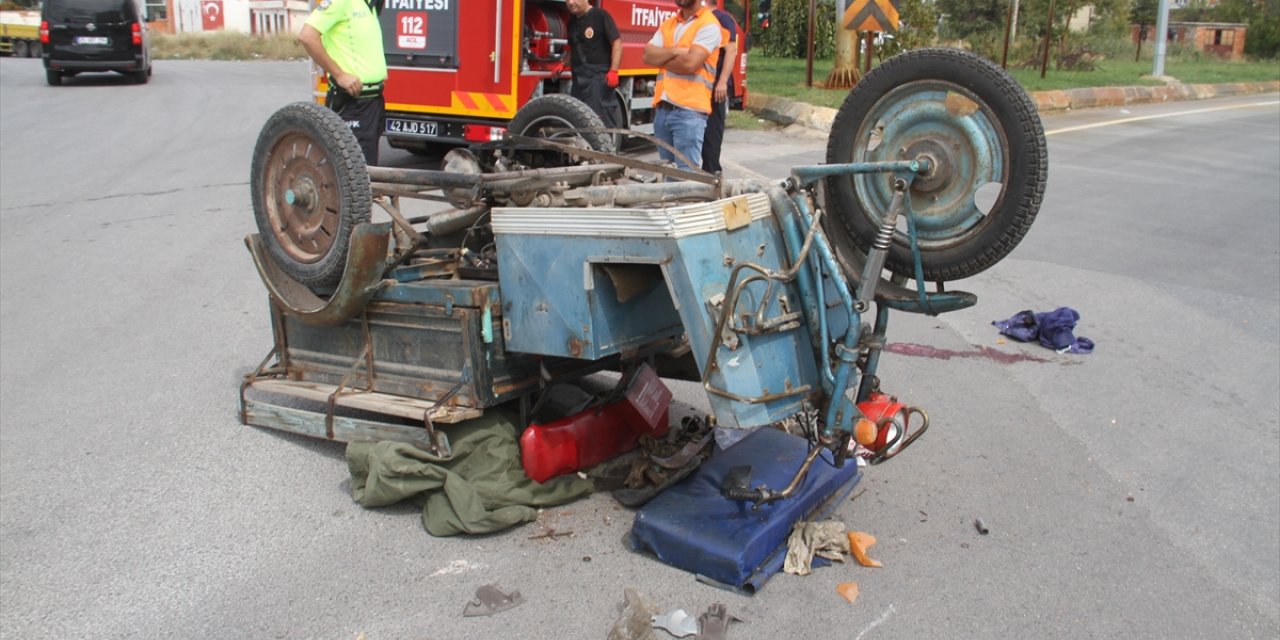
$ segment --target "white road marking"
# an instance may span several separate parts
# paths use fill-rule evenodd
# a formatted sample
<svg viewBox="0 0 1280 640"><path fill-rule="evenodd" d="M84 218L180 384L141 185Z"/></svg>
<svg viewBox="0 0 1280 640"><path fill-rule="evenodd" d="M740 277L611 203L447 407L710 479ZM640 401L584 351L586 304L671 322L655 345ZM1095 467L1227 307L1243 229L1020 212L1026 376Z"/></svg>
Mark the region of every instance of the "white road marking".
<svg viewBox="0 0 1280 640"><path fill-rule="evenodd" d="M1280 105L1280 101L1271 101L1236 105L1206 108L1153 115L1124 118L1102 122L1050 130L1045 132L1046 136L1133 122L1147 120L1181 116L1225 110L1271 106Z"/></svg>
<svg viewBox="0 0 1280 640"><path fill-rule="evenodd" d="M454 575L471 572L480 569L486 568L486 565L482 563L472 563L462 559L452 561L449 565L434 572L430 577L435 577L445 575Z"/></svg>
<svg viewBox="0 0 1280 640"><path fill-rule="evenodd" d="M867 633L887 620L895 611L893 604L890 604L888 608L875 620L865 628L856 636L855 640L861 640Z"/></svg>

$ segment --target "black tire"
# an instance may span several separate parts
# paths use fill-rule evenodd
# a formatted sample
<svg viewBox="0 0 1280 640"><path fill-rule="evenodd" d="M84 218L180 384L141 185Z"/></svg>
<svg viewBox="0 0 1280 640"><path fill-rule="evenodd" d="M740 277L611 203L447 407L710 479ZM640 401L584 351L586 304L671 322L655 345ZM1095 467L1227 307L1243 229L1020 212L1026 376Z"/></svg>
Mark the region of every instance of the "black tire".
<svg viewBox="0 0 1280 640"><path fill-rule="evenodd" d="M33 41L29 46L29 56L37 58L42 56L42 44L38 41Z"/></svg>
<svg viewBox="0 0 1280 640"><path fill-rule="evenodd" d="M148 70L141 70L132 73L131 77L134 83L139 85L143 84L147 84L149 78L149 74Z"/></svg>
<svg viewBox="0 0 1280 640"><path fill-rule="evenodd" d="M27 42L23 40L18 40L13 43L13 56L19 58L29 57L29 47Z"/></svg>
<svg viewBox="0 0 1280 640"><path fill-rule="evenodd" d="M954 49L918 49L891 58L865 76L848 95L834 119L826 156L828 164L912 159L925 155L938 160L936 171L915 179L909 194L919 230L921 259L925 281L950 281L972 276L1001 261L1024 238L1040 208L1046 183L1048 159L1043 130L1035 105L1017 82L992 62L968 52ZM825 226L839 252L861 258L869 249L892 199L892 178L884 173L831 177L825 185L829 212ZM908 237L900 224L891 244L886 266L893 273L911 278L916 276ZM975 197L993 202L988 210Z"/></svg>
<svg viewBox="0 0 1280 640"><path fill-rule="evenodd" d="M601 129L605 126L599 116L581 101L566 94L547 94L534 99L519 110L509 123L508 130L514 134L532 137L580 139L593 149L609 153L614 153L613 135L599 132L586 132L564 133L555 130L574 129Z"/></svg>
<svg viewBox="0 0 1280 640"><path fill-rule="evenodd" d="M372 195L369 176L361 148L347 125L332 111L314 103L298 102L283 107L270 117L259 135L252 160L251 191L255 220L268 252L288 275L313 289L335 285L341 278L350 244L352 228L370 219Z"/></svg>
<svg viewBox="0 0 1280 640"><path fill-rule="evenodd" d="M46 70L46 80L48 85L53 86L58 86L62 84L63 78L60 72L52 70Z"/></svg>

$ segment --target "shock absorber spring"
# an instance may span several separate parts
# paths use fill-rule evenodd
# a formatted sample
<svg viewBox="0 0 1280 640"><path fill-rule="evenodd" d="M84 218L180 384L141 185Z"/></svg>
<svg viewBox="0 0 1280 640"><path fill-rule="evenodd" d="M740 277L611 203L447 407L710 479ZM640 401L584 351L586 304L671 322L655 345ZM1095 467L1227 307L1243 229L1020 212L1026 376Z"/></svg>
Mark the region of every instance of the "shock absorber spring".
<svg viewBox="0 0 1280 640"><path fill-rule="evenodd" d="M856 303L856 308L860 311L866 310L874 298L876 286L880 278L896 228L898 215L904 198L907 185L905 180L899 178L894 180L894 194L888 210L873 242L865 263Z"/></svg>
<svg viewBox="0 0 1280 640"><path fill-rule="evenodd" d="M896 230L896 215L891 216L886 216L872 245L874 249L886 251L890 248L893 236Z"/></svg>

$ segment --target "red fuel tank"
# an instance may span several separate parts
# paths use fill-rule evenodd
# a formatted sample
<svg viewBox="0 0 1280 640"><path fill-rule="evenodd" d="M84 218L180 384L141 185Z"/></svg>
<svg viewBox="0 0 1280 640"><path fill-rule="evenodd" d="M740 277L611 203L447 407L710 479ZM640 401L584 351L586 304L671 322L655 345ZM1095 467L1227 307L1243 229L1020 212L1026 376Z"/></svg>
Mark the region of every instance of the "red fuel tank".
<svg viewBox="0 0 1280 640"><path fill-rule="evenodd" d="M533 424L526 428L520 439L522 462L527 475L538 482L593 466L634 448L642 434L660 438L667 433L672 393L648 365L643 365L632 378L622 399L585 410L577 414L546 424Z"/></svg>

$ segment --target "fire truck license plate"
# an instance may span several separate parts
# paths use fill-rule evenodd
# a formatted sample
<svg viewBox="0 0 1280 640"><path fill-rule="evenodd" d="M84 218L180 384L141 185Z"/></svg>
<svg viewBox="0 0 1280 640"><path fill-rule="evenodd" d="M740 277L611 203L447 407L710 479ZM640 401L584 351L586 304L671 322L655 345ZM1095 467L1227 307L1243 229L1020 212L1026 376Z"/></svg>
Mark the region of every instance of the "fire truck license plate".
<svg viewBox="0 0 1280 640"><path fill-rule="evenodd" d="M407 120L391 118L386 118L386 131L389 133L394 133L423 136L436 136L438 130L437 123L433 121L427 121Z"/></svg>

